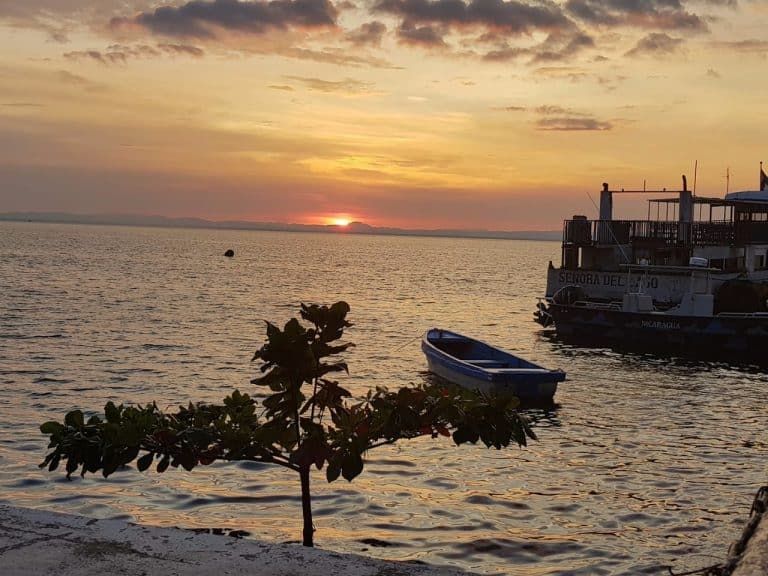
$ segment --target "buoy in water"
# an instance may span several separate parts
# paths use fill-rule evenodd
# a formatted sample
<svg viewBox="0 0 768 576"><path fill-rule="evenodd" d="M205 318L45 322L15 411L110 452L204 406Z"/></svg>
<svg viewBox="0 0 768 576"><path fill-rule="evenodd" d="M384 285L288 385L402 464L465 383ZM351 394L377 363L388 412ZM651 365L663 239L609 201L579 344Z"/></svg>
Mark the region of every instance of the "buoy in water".
<svg viewBox="0 0 768 576"><path fill-rule="evenodd" d="M228 249L225 253L224 256L227 257L234 257L234 252L232 249Z"/></svg>

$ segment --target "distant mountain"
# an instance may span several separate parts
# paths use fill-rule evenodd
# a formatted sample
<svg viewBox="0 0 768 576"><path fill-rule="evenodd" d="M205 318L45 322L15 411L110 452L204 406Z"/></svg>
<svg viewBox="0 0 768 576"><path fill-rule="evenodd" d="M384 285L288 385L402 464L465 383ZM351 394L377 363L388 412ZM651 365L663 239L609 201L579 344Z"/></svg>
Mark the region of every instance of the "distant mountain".
<svg viewBox="0 0 768 576"><path fill-rule="evenodd" d="M238 221L213 221L197 218L171 218L163 216L151 216L124 214L75 214L60 212L11 212L0 214L0 221L11 221L141 226L164 227L205 228L247 230L314 232L345 234L360 234L480 238L495 239L560 240L562 236L561 231L511 231L444 229L408 229L388 227L375 227L362 222L352 222L346 226L330 225L314 225L286 223Z"/></svg>

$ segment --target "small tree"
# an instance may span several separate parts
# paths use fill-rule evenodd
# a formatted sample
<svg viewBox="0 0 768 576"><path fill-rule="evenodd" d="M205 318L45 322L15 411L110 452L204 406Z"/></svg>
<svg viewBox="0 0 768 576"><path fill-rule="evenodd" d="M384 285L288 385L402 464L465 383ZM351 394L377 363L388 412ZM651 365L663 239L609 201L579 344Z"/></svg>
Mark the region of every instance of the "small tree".
<svg viewBox="0 0 768 576"><path fill-rule="evenodd" d="M308 328L293 318L281 329L267 321L267 341L252 358L262 361L261 374L251 382L272 391L260 404L250 396L236 390L219 405L191 404L171 414L162 413L155 404L132 406L106 404L103 417L93 415L86 421L80 409L67 413L62 424L52 420L41 425L41 432L50 436L49 451L40 467L55 471L63 459L68 478L80 468L80 474L102 472L104 478L135 459L138 470L145 471L155 462L157 472L180 466L189 471L199 465L208 465L218 460L266 462L298 472L301 486L303 521L303 545L314 546L310 485L311 466L324 470L329 483L342 476L349 482L363 471L365 453L373 448L420 436L451 436L456 444L481 442L499 449L513 442L521 446L535 436L524 417L516 413L517 398L501 395L483 395L440 383L405 386L394 392L381 387L369 392L363 401L347 402L351 394L328 376L337 372L348 372L347 364L336 358L354 344L339 342L350 323L346 319L350 307L343 301L330 306L301 305L301 317L312 325Z"/></svg>

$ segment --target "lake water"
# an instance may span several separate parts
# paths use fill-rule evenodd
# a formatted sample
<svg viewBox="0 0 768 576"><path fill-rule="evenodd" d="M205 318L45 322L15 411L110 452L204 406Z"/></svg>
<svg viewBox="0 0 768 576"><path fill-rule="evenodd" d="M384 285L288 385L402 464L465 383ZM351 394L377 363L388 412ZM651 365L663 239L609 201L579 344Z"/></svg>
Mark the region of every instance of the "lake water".
<svg viewBox="0 0 768 576"><path fill-rule="evenodd" d="M316 542L322 548L392 559L425 561L490 574L661 574L669 564L678 572L720 562L744 525L755 490L767 481L766 374L723 364L684 361L569 347L553 341L532 319L537 296L543 294L547 262L559 260L559 243L541 242L62 225L0 222L0 500L12 504L165 526L238 528L270 541L298 540L302 531L298 479L287 470L235 463L158 474L127 469L104 480L99 475L71 481L37 469L47 443L38 425L76 407L100 411L106 401L149 402L172 409L191 400L219 401L235 387L247 392L258 367L249 360L264 339L264 318L281 324L296 313L299 302L331 303L342 298L351 304L349 340L358 344L348 355L351 374L343 383L359 397L372 386L421 382L426 376L418 339L427 328L439 326L473 335L569 373L557 392L555 410L530 410L540 440L523 449L489 450L479 446L454 447L450 441L422 439L371 451L364 473L353 482L326 483L321 472L313 476ZM390 544L385 547L362 543L368 537ZM236 251L233 260L221 256L228 247Z"/></svg>

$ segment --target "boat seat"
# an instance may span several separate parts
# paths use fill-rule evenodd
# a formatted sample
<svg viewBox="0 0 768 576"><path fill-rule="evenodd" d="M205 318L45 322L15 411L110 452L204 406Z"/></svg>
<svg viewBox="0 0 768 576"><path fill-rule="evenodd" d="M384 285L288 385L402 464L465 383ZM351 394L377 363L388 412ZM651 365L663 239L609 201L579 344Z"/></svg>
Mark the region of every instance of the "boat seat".
<svg viewBox="0 0 768 576"><path fill-rule="evenodd" d="M520 375L527 374L533 375L536 374L548 374L554 372L548 369L540 368L531 368L527 369L523 368L490 368L486 370L490 373L499 373L522 374Z"/></svg>
<svg viewBox="0 0 768 576"><path fill-rule="evenodd" d="M473 365L480 367L493 367L500 368L509 366L509 363L502 360L482 359L465 359L464 361Z"/></svg>

